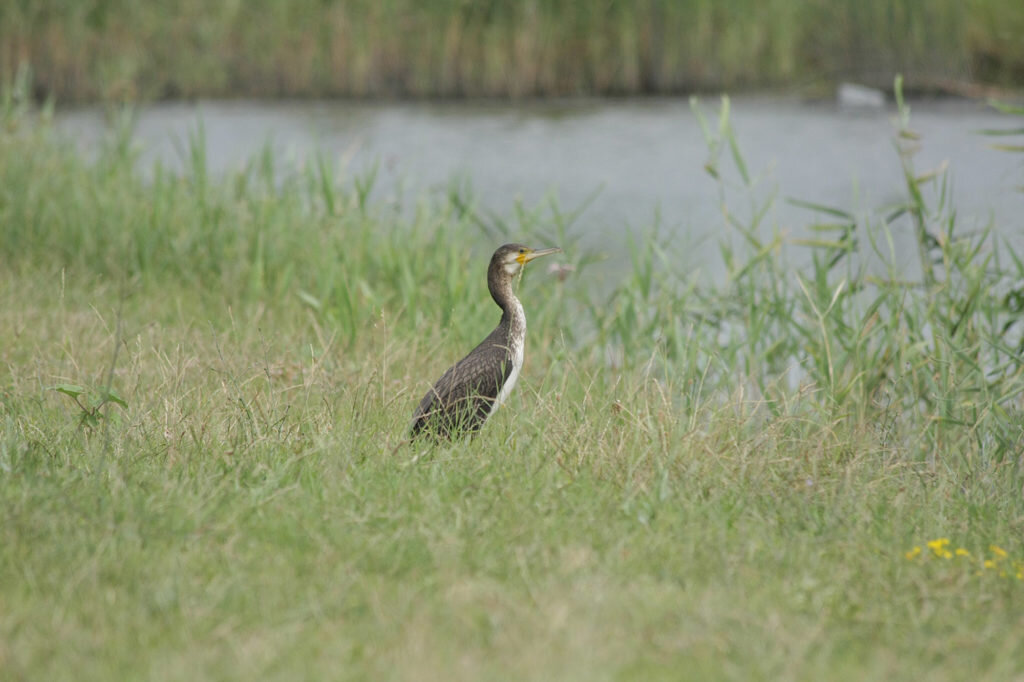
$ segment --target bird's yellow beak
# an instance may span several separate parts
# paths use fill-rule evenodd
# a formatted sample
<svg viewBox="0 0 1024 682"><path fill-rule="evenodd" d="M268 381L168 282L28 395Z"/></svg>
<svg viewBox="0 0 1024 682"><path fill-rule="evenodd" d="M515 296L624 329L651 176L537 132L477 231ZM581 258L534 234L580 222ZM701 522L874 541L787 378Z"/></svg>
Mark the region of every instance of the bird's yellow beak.
<svg viewBox="0 0 1024 682"><path fill-rule="evenodd" d="M518 255L516 259L520 264L524 265L528 262L539 257L562 252L561 248L555 247L553 248L535 250L529 250L526 252Z"/></svg>

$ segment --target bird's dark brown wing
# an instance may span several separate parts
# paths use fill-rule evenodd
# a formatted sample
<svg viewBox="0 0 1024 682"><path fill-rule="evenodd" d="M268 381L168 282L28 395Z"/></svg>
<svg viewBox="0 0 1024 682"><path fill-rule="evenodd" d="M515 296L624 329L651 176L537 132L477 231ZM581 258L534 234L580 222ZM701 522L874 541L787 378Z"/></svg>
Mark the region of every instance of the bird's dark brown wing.
<svg viewBox="0 0 1024 682"><path fill-rule="evenodd" d="M410 432L413 438L423 432L432 432L439 436L447 437L479 429L485 421L502 386L512 372L512 357L506 342L496 331L469 354L445 372L423 398L414 413Z"/></svg>

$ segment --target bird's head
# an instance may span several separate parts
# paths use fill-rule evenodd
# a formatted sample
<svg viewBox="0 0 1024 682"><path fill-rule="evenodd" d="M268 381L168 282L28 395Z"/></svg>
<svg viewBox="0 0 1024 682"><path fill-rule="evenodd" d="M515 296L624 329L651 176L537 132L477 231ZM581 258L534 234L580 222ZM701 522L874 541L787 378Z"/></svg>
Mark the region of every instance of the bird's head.
<svg viewBox="0 0 1024 682"><path fill-rule="evenodd" d="M519 244L505 244L497 249L492 258L491 264L492 268L496 266L501 268L507 275L514 276L521 272L524 266L533 259L543 256L561 252L560 248L535 249Z"/></svg>

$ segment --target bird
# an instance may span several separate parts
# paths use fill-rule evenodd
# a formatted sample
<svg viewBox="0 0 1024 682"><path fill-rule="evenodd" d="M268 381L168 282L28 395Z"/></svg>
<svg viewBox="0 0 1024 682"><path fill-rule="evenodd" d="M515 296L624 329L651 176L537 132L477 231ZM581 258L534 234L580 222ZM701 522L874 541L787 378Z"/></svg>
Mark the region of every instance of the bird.
<svg viewBox="0 0 1024 682"><path fill-rule="evenodd" d="M517 382L523 365L526 328L525 312L513 289L513 282L522 272L527 263L537 258L561 252L560 247L536 249L515 243L501 245L491 257L487 275L488 289L493 300L502 309L502 316L496 328L477 346L442 375L426 393L415 410L409 432L411 440L425 434L447 439L476 432L507 398Z"/></svg>

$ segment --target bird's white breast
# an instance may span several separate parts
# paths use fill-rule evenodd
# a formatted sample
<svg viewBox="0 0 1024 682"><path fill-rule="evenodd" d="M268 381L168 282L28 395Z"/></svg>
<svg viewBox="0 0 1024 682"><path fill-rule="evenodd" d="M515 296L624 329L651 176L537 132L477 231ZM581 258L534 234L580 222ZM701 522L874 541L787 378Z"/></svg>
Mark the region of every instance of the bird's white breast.
<svg viewBox="0 0 1024 682"><path fill-rule="evenodd" d="M512 360L512 366L510 374L502 386L488 414L489 418L503 404L510 394L518 380L524 360L525 333L526 327L525 314L520 303L515 300L516 313L513 317L509 341Z"/></svg>

